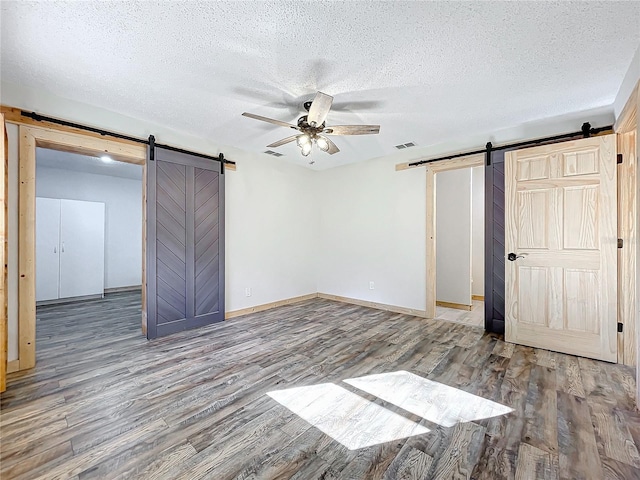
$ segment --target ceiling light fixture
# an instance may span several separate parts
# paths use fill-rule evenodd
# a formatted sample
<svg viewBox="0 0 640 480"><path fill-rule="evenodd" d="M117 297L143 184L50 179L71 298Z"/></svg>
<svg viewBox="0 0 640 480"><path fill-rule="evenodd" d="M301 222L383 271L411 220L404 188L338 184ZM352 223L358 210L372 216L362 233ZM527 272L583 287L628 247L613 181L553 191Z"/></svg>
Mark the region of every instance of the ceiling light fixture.
<svg viewBox="0 0 640 480"><path fill-rule="evenodd" d="M242 115L253 119L297 130L300 134L293 135L269 144L266 148L275 148L295 141L303 156L310 156L314 142L321 151L333 155L340 151L333 141L320 134L333 135L358 135L379 134L380 125L344 125L327 127L325 121L333 103L333 97L321 92L317 92L313 100L304 102L303 107L308 113L298 118L297 125L251 113L245 112Z"/></svg>
<svg viewBox="0 0 640 480"><path fill-rule="evenodd" d="M326 138L322 137L323 136L318 136L316 140L316 143L319 149L326 153L329 149L329 144Z"/></svg>
<svg viewBox="0 0 640 480"><path fill-rule="evenodd" d="M113 162L113 159L111 157L104 155L106 156L101 156L100 159L105 163L109 163Z"/></svg>
<svg viewBox="0 0 640 480"><path fill-rule="evenodd" d="M302 148L304 145L311 144L311 139L309 135L307 134L304 134L297 136L296 140L299 147Z"/></svg>
<svg viewBox="0 0 640 480"><path fill-rule="evenodd" d="M306 157L307 156L311 153L312 147L312 143L310 142L305 144L301 147L301 151L302 155Z"/></svg>

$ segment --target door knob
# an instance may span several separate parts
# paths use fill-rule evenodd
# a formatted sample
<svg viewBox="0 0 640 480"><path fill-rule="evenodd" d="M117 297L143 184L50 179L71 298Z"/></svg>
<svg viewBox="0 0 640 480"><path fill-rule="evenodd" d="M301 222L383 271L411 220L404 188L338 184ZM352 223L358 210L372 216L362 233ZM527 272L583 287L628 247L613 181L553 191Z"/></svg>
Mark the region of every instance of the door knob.
<svg viewBox="0 0 640 480"><path fill-rule="evenodd" d="M510 261L514 261L518 259L519 258L524 258L524 255L518 255L512 252L507 255L507 259Z"/></svg>

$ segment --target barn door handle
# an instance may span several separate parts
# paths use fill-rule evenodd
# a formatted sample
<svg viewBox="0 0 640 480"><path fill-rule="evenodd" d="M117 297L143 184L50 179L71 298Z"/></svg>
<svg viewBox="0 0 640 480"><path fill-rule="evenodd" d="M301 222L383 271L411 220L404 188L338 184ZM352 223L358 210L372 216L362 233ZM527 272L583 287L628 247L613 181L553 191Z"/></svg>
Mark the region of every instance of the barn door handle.
<svg viewBox="0 0 640 480"><path fill-rule="evenodd" d="M507 259L510 261L514 261L518 259L519 258L523 258L526 256L524 255L518 255L512 252L507 255Z"/></svg>

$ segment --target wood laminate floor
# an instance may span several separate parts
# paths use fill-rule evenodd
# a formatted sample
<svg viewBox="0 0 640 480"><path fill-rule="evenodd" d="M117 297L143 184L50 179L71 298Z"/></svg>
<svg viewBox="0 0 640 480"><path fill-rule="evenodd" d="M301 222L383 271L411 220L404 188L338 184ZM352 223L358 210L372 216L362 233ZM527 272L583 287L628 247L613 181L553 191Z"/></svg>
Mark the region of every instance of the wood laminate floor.
<svg viewBox="0 0 640 480"><path fill-rule="evenodd" d="M103 300L38 308L37 335L38 366L30 372L11 374L1 400L1 479L71 478L246 479L264 478L327 479L640 479L640 415L634 410L634 376L631 368L504 343L499 336L484 333L481 328L396 314L322 299L314 299L149 342L140 335L139 295L113 294Z"/></svg>
<svg viewBox="0 0 640 480"><path fill-rule="evenodd" d="M436 319L454 322L472 326L484 326L484 301L472 300L472 308L470 311L445 307L440 306L436 306Z"/></svg>

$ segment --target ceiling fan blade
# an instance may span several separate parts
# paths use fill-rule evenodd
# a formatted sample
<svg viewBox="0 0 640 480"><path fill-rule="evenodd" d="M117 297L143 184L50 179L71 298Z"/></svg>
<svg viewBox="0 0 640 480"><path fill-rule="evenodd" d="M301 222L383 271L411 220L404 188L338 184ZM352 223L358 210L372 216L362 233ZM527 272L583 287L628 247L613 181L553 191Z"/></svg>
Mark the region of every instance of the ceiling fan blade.
<svg viewBox="0 0 640 480"><path fill-rule="evenodd" d="M289 137L288 137L267 145L267 148L271 148L278 147L285 144L295 141L298 135L294 135Z"/></svg>
<svg viewBox="0 0 640 480"><path fill-rule="evenodd" d="M336 146L334 142L327 138L326 138L329 148L326 153L330 154L331 155L339 152L340 151L338 147Z"/></svg>
<svg viewBox="0 0 640 480"><path fill-rule="evenodd" d="M378 134L381 126L377 125L340 125L338 126L333 126L325 128L324 133L328 135L355 135Z"/></svg>
<svg viewBox="0 0 640 480"><path fill-rule="evenodd" d="M292 128L298 130L298 127L292 124L283 121L277 120L262 116L250 113L245 112L241 115L258 120L277 125Z"/></svg>
<svg viewBox="0 0 640 480"><path fill-rule="evenodd" d="M307 117L307 121L310 125L314 122L318 127L324 123L333 101L333 97L318 91L309 109L309 112Z"/></svg>

